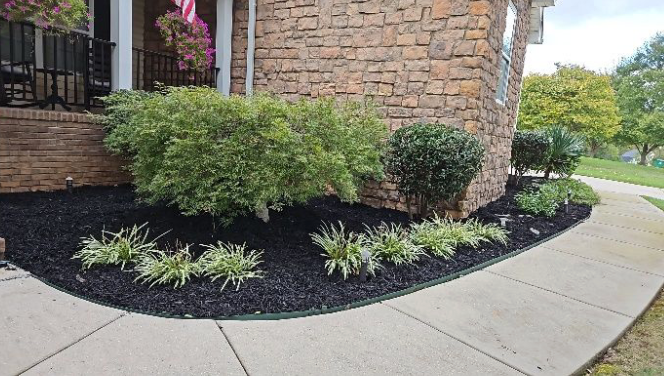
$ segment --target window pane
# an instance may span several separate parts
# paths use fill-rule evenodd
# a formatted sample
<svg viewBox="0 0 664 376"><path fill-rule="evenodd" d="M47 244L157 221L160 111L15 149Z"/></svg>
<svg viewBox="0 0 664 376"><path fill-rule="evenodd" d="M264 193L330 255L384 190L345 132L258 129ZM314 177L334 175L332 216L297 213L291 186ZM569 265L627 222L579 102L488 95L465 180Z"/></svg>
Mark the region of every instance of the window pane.
<svg viewBox="0 0 664 376"><path fill-rule="evenodd" d="M500 69L501 75L499 81L499 85L497 89L497 98L500 102L504 103L506 99L507 95L509 76L509 60L503 57L502 56L501 60Z"/></svg>
<svg viewBox="0 0 664 376"><path fill-rule="evenodd" d="M507 11L506 26L505 32L503 38L503 53L511 57L514 33L516 22L516 10L514 5L510 0L509 6Z"/></svg>
<svg viewBox="0 0 664 376"><path fill-rule="evenodd" d="M503 43L500 61L500 75L498 85L496 92L496 98L500 103L505 103L507 95L510 69L510 64L517 17L517 13L516 8L511 0L510 0L506 17L506 26L503 38Z"/></svg>

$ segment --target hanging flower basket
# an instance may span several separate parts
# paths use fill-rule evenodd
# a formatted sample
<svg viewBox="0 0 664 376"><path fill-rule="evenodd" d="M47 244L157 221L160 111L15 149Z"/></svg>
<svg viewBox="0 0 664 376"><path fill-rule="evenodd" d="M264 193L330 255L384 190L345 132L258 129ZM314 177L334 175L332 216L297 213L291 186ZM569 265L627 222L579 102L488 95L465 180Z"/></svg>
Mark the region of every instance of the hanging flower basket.
<svg viewBox="0 0 664 376"><path fill-rule="evenodd" d="M7 20L17 22L32 22L37 26L53 33L58 33L67 29L73 29L78 28L89 23L91 16L88 11L88 8L84 0L0 0L0 15Z"/></svg>
<svg viewBox="0 0 664 376"><path fill-rule="evenodd" d="M178 66L179 70L194 70L203 72L211 68L215 50L211 48L212 40L210 36L207 24L196 15L193 24L186 21L182 14L178 11L170 11L159 17L155 23L165 41L166 45L174 48L179 57Z"/></svg>

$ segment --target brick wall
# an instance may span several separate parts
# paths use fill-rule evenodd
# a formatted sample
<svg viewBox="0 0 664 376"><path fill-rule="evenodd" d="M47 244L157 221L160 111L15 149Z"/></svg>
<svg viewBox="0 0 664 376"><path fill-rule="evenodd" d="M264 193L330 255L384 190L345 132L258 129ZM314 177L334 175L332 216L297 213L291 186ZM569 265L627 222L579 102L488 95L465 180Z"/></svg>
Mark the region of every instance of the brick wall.
<svg viewBox="0 0 664 376"><path fill-rule="evenodd" d="M290 98L332 96L342 100L360 100L364 97L372 97L386 117L391 131L416 122L439 122L476 134L487 150L482 173L456 201L446 205L452 215L463 216L502 195L507 177L513 127L518 106L520 85L528 33L530 0L516 0L518 11L517 34L513 51L508 100L506 105L495 103L495 92L498 82L500 53L508 0L257 0L256 52L254 85L256 89L274 92ZM246 0L236 2L233 48L233 92L241 92L246 44ZM389 182L369 184L363 200L370 205L404 209L404 201Z"/></svg>
<svg viewBox="0 0 664 376"><path fill-rule="evenodd" d="M118 158L108 155L102 143L104 133L100 126L90 122L88 116L83 114L36 110L0 108L0 193L35 191L45 191L65 189L65 179L70 176L74 179L75 186L88 185L111 185L129 182L129 176L121 171L122 161Z"/></svg>

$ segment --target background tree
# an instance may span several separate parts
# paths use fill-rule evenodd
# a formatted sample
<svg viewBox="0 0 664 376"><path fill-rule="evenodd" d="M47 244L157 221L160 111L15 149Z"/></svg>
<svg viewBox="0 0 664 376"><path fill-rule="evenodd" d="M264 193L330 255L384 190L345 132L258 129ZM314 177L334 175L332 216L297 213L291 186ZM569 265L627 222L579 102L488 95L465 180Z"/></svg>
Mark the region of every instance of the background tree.
<svg viewBox="0 0 664 376"><path fill-rule="evenodd" d="M573 65L557 65L557 71L550 75L535 74L526 77L523 84L518 125L518 129L541 129L553 125L559 125L581 135L585 138L591 155L595 154L601 145L610 140L620 130L620 119L616 102L616 96L611 84L611 76L604 75Z"/></svg>
<svg viewBox="0 0 664 376"><path fill-rule="evenodd" d="M659 33L649 41L632 56L622 61L617 68L613 78L613 84L617 92L618 104L623 120L622 130L616 135L616 139L622 143L635 146L641 155L640 164L647 165L647 155L664 144L664 33Z"/></svg>

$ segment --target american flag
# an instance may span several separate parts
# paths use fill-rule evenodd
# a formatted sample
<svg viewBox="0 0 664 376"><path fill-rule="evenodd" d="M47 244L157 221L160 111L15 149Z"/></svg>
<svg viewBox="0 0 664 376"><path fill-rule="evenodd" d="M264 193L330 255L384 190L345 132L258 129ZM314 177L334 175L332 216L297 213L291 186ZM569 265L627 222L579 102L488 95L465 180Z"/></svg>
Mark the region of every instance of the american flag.
<svg viewBox="0 0 664 376"><path fill-rule="evenodd" d="M194 23L195 17L195 0L173 0L174 3L182 9L182 13L185 19L190 23Z"/></svg>

